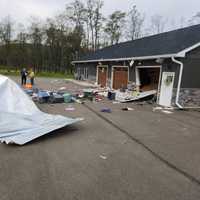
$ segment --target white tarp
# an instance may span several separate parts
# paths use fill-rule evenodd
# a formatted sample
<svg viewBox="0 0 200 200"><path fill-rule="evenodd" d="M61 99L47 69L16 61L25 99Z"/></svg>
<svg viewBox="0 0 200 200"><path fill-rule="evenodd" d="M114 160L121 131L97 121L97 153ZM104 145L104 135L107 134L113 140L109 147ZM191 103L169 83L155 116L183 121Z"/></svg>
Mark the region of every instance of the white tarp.
<svg viewBox="0 0 200 200"><path fill-rule="evenodd" d="M80 118L73 119L58 115L52 115L41 112L34 103L16 83L7 77L0 75L0 142L4 142L8 144L11 143L22 145L35 139L39 137L55 130L66 126L72 124L81 120Z"/></svg>

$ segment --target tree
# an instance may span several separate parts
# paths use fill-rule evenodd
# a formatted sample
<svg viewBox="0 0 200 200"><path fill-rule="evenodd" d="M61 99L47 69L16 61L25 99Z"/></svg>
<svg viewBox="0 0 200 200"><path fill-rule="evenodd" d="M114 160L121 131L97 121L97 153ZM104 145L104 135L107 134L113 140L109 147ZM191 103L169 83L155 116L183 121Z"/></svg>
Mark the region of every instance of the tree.
<svg viewBox="0 0 200 200"><path fill-rule="evenodd" d="M44 33L42 29L42 26L40 20L36 18L32 17L31 20L31 24L29 28L29 39L32 45L31 44L32 49L31 58L31 64L33 67L35 72L36 71L40 71L43 65L43 45L42 45Z"/></svg>
<svg viewBox="0 0 200 200"><path fill-rule="evenodd" d="M103 1L99 0L97 0L96 3L96 7L94 11L94 23L95 37L94 46L95 50L98 49L100 44L99 43L100 31L102 27L102 20L104 19L102 13L100 11L103 5Z"/></svg>
<svg viewBox="0 0 200 200"><path fill-rule="evenodd" d="M191 25L200 24L200 12L198 12L188 21L189 25Z"/></svg>
<svg viewBox="0 0 200 200"><path fill-rule="evenodd" d="M164 32L166 24L167 24L167 18L166 20L163 16L157 15L155 15L151 17L151 29L150 27L151 33L156 34L158 34Z"/></svg>
<svg viewBox="0 0 200 200"><path fill-rule="evenodd" d="M135 40L133 39L137 39L142 36L142 28L144 21L145 18L144 17L137 9L136 5L134 5L132 9L129 11L128 16L129 20L128 18L128 31L127 36L128 34L128 39Z"/></svg>
<svg viewBox="0 0 200 200"><path fill-rule="evenodd" d="M87 12L86 16L87 34L88 46L89 48L90 38L91 35L91 42L92 50L95 50L99 48L99 43L100 31L102 27L103 16L101 12L101 9L103 5L103 1L101 0L88 0L87 3Z"/></svg>
<svg viewBox="0 0 200 200"><path fill-rule="evenodd" d="M4 47L4 52L3 52L5 59L5 64L8 65L10 64L10 60L9 57L10 59L11 44L13 29L13 23L11 18L9 17L11 16L8 16L4 18L3 19L0 23L0 37L2 45L4 45L5 49Z"/></svg>
<svg viewBox="0 0 200 200"><path fill-rule="evenodd" d="M19 23L21 24L18 24L18 29L17 27L18 32L17 34L16 45L15 45L17 49L18 53L17 51L18 62L17 65L20 66L21 66L25 67L28 61L27 43L28 37L28 33L27 33L25 28L23 24Z"/></svg>
<svg viewBox="0 0 200 200"><path fill-rule="evenodd" d="M71 20L72 23L74 27L83 27L85 20L85 14L86 10L84 4L79 0L74 0L71 4L66 6L66 18L70 20Z"/></svg>
<svg viewBox="0 0 200 200"><path fill-rule="evenodd" d="M125 22L126 13L124 12L119 11L115 11L114 13L110 15L106 24L105 31L108 35L109 36L111 45L118 43L122 35L123 29Z"/></svg>

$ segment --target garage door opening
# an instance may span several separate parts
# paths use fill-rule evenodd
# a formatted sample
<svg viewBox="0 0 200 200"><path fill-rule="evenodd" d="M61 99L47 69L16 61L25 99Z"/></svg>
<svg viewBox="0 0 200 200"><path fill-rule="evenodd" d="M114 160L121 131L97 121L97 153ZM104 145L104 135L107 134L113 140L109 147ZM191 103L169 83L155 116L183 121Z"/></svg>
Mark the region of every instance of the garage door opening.
<svg viewBox="0 0 200 200"><path fill-rule="evenodd" d="M159 85L160 81L160 74L161 70L160 67L138 67L137 70L137 75L136 79L138 84L140 87L140 91L144 92L145 91L158 90Z"/></svg>

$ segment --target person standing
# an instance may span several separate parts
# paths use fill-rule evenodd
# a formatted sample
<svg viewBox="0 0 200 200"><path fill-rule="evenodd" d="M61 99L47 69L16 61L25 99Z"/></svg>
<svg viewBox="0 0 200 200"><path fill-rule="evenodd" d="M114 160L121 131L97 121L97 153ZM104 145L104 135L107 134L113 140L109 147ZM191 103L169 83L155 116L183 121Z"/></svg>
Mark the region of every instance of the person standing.
<svg viewBox="0 0 200 200"><path fill-rule="evenodd" d="M26 85L27 77L27 72L26 68L23 68L21 71L21 85Z"/></svg>
<svg viewBox="0 0 200 200"><path fill-rule="evenodd" d="M34 83L35 73L34 72L31 68L29 76L30 78L30 82L33 87Z"/></svg>

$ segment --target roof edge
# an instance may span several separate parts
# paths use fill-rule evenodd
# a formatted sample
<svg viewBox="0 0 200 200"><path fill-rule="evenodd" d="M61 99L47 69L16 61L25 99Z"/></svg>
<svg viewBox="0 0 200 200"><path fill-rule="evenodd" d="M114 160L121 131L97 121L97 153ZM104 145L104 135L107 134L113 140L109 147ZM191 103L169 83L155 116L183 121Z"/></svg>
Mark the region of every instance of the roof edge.
<svg viewBox="0 0 200 200"><path fill-rule="evenodd" d="M195 49L196 48L200 47L200 42L198 43L196 43L196 44L189 47L177 53L173 54L165 54L149 56L134 57L122 58L105 59L88 60L76 61L72 61L72 64L87 63L98 62L115 61L119 61L136 60L146 60L151 59L162 58L179 57L185 57L187 53Z"/></svg>
<svg viewBox="0 0 200 200"><path fill-rule="evenodd" d="M199 43L196 43L196 44L189 47L177 53L177 57L184 57L187 55L185 54L195 49L196 47L197 49L200 45L200 41Z"/></svg>
<svg viewBox="0 0 200 200"><path fill-rule="evenodd" d="M127 61L131 60L129 61L134 60L146 60L159 58L163 58L178 57L183 57L185 56L174 54L164 54L162 55L145 56L137 57L119 58L105 59L87 60L77 61L72 61L72 64L86 63L99 62L114 61Z"/></svg>

